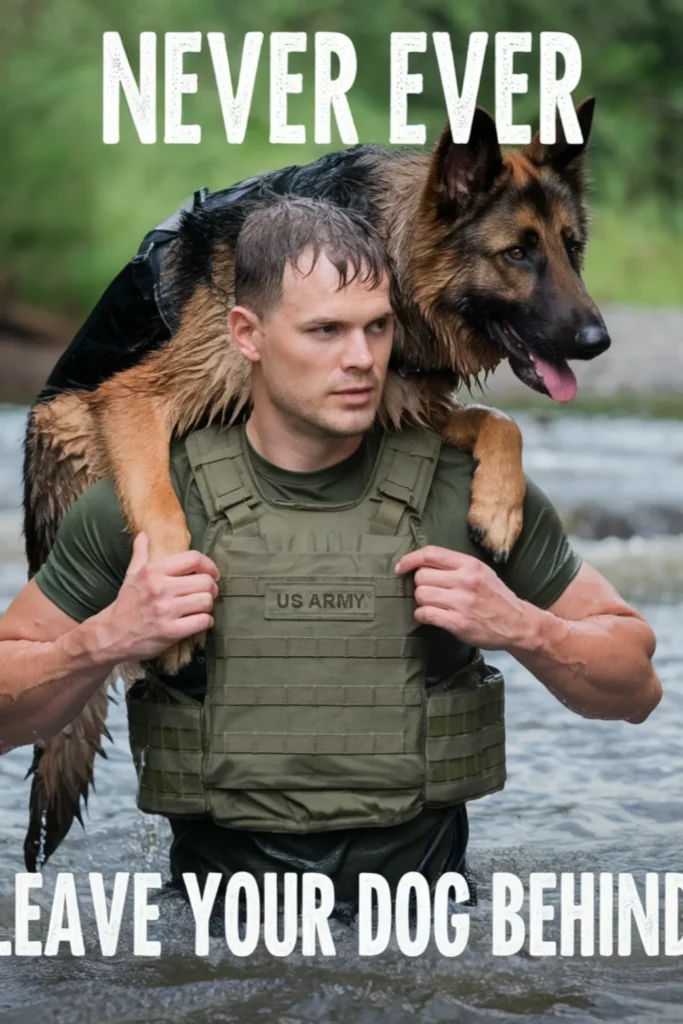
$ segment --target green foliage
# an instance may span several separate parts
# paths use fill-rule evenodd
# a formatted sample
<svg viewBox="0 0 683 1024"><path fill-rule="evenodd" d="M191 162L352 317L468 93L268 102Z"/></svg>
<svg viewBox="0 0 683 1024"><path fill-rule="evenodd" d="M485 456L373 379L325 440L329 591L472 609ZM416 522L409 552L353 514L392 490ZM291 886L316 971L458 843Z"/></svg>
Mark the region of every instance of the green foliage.
<svg viewBox="0 0 683 1024"><path fill-rule="evenodd" d="M506 30L533 31L534 52L519 56L514 69L529 73L530 94L515 101L515 120L538 120L538 32L556 29L574 34L583 50L583 78L575 99L594 93L598 100L591 160L597 217L586 277L598 300L680 303L683 180L679 170L683 153L683 88L678 59L683 50L683 0L621 0L618 5L572 0L551 7L546 0L474 0L458 5L441 0L376 0L371 9L365 0L256 0L228 5L220 0L4 0L0 58L2 73L0 192L0 276L9 277L25 297L68 312L79 312L91 305L136 247L146 230L177 207L186 195L205 184L214 190L261 170L314 159L326 149L309 141L305 146L278 146L269 144L268 32L281 30L309 32L309 53L291 60L291 70L304 72L304 94L289 100L289 121L305 123L309 140L313 133L312 37L315 30L339 30L351 36L358 56L358 76L349 99L361 141L389 142L389 40L391 31L449 31L460 82L469 32L485 29L491 34L480 102L494 110L493 33ZM184 100L183 121L202 125L200 146L163 145L163 33L169 31L225 31L234 76L239 64L244 33L257 28L266 32L245 144L231 147L226 141L208 48L186 59L186 69L199 75L199 93ZM134 67L140 31L158 32L159 97L159 143L142 146L122 102L122 142L114 147L103 144L101 119L102 33L120 31ZM445 108L431 39L426 54L411 58L411 71L424 73L424 94L410 101L410 120L426 122L431 142L445 121ZM330 149L342 144L334 135Z"/></svg>

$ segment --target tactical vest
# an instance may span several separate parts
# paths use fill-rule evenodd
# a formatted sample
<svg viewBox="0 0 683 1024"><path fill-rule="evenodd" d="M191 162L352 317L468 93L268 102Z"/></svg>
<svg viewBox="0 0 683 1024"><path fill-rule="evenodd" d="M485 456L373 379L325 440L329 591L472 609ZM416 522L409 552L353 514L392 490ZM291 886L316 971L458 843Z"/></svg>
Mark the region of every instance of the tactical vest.
<svg viewBox="0 0 683 1024"><path fill-rule="evenodd" d="M479 657L433 686L426 687L426 630L416 622L413 577L395 576L394 567L401 556L425 543L420 524L440 450L441 438L425 430L385 434L370 483L358 501L341 504L296 504L266 500L258 486L241 426L228 430L210 427L191 434L185 445L209 521L203 549L220 569L219 595L214 608L214 625L207 638L208 689L203 704L150 677L143 697L128 698L131 746L139 776L138 805L143 811L168 815L211 815L218 824L243 829L295 833L398 824L422 810L479 798L505 786L503 678Z"/></svg>

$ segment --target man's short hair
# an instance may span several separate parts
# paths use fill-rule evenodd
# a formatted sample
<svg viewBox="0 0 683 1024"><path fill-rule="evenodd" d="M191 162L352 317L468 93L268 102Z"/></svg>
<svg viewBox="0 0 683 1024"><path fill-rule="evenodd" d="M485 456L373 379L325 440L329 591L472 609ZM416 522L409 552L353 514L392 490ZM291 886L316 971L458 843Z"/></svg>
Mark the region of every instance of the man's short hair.
<svg viewBox="0 0 683 1024"><path fill-rule="evenodd" d="M377 287L388 268L384 245L378 232L364 215L359 212L315 199L288 195L278 197L258 206L247 216L239 234L235 254L235 304L248 306L260 316L265 316L277 305L282 296L284 272L287 264L296 267L304 251L311 250L313 259L309 272L313 269L322 252L339 271L339 289L357 279L371 287Z"/></svg>

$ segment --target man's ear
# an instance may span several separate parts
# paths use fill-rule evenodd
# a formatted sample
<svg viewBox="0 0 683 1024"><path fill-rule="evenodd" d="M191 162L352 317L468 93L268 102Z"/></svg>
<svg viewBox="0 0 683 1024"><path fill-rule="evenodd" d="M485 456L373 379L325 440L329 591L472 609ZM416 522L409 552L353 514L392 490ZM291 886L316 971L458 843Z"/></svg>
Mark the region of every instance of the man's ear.
<svg viewBox="0 0 683 1024"><path fill-rule="evenodd" d="M239 352L251 362L260 362L261 321L258 315L248 307L242 306L233 306L228 315L228 326L232 342Z"/></svg>
<svg viewBox="0 0 683 1024"><path fill-rule="evenodd" d="M585 155L591 131L595 106L595 97L589 97L576 107L576 114L583 138L582 143L569 143L566 138L562 124L558 116L556 131L556 141L552 144L540 143L540 132L536 133L531 142L523 151L529 160L537 166L550 166L559 174L565 177L576 187L584 187Z"/></svg>
<svg viewBox="0 0 683 1024"><path fill-rule="evenodd" d="M448 208L451 215L464 213L479 194L487 192L501 171L503 164L495 123L490 114L479 106L475 110L468 143L454 143L449 123L444 129L434 151L426 188L428 197L439 207Z"/></svg>

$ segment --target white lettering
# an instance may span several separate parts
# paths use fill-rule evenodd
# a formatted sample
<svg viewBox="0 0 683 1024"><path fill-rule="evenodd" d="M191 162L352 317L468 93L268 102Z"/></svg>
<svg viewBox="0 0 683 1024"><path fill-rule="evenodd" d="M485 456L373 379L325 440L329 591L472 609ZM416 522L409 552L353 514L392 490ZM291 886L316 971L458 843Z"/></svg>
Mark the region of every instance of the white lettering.
<svg viewBox="0 0 683 1024"><path fill-rule="evenodd" d="M349 145L357 144L359 140L348 100L346 95L355 81L357 69L357 61L355 49L351 40L347 35L335 32L318 32L315 36L315 133L314 137L317 144L329 144L331 140L331 115L333 108L342 143ZM339 62L339 75L332 80L332 54L337 55Z"/></svg>
<svg viewBox="0 0 683 1024"><path fill-rule="evenodd" d="M518 52L530 52L532 47L532 37L530 32L501 32L496 34L495 42L496 64L495 80L496 84L496 122L498 137L501 144L519 145L531 142L531 128L530 124L520 125L513 125L513 95L526 93L528 89L528 75L524 73L513 73L514 54Z"/></svg>
<svg viewBox="0 0 683 1024"><path fill-rule="evenodd" d="M149 905L147 901L148 891L153 888L160 888L162 884L160 873L134 873L134 938L133 951L135 956L159 956L161 952L160 942L148 939L147 929L148 923L159 919L159 906L155 904Z"/></svg>
<svg viewBox="0 0 683 1024"><path fill-rule="evenodd" d="M184 94L193 94L197 92L197 75L183 72L184 53L201 51L201 32L166 32L165 37L165 131L164 142L168 144L198 144L201 140L201 128L198 124L182 125L182 99Z"/></svg>
<svg viewBox="0 0 683 1024"><path fill-rule="evenodd" d="M373 956L382 953L387 947L391 937L392 921L392 906L390 886L385 877L376 873L359 873L358 894L358 951L360 956ZM376 932L373 937L373 902L377 904L376 917Z"/></svg>
<svg viewBox="0 0 683 1024"><path fill-rule="evenodd" d="M520 879L512 873L496 872L492 878L492 954L498 956L507 956L516 954L521 950L525 939L525 924L519 912L524 902L524 888ZM508 923L510 927L510 937L506 936Z"/></svg>
<svg viewBox="0 0 683 1024"><path fill-rule="evenodd" d="M41 915L40 907L29 903L29 891L33 888L42 888L43 881L41 873L18 873L15 878L15 954L19 956L42 956L42 944L38 941L29 941L29 922L39 920Z"/></svg>
<svg viewBox="0 0 683 1024"><path fill-rule="evenodd" d="M575 38L567 33L555 32L542 32L540 38L540 141L545 144L553 144L556 140L556 110L559 114L565 136L569 143L578 144L583 141L581 130L571 94L578 86L582 71L582 60L580 48ZM561 79L557 79L557 57L559 53L564 57L565 73Z"/></svg>
<svg viewBox="0 0 683 1024"><path fill-rule="evenodd" d="M85 952L78 902L73 873L58 873L56 880L47 937L44 949L44 956L55 956L59 951L60 942L69 943L71 956L83 956Z"/></svg>
<svg viewBox="0 0 683 1024"><path fill-rule="evenodd" d="M210 947L209 930L210 919L220 885L222 876L220 872L208 872L204 892L200 892L197 876L195 873L183 873L183 880L195 922L195 956L208 956Z"/></svg>
<svg viewBox="0 0 683 1024"><path fill-rule="evenodd" d="M103 37L103 143L108 144L118 144L120 140L120 89L123 90L140 141L144 144L156 143L156 32L143 32L140 36L140 82L138 86L126 55L119 32L104 32Z"/></svg>
<svg viewBox="0 0 683 1024"><path fill-rule="evenodd" d="M272 955L282 957L291 954L295 948L298 931L298 876L293 872L287 872L284 876L283 911L282 916L284 933L281 940L278 935L278 880L276 872L266 872L264 876L264 941L267 949Z"/></svg>
<svg viewBox="0 0 683 1024"><path fill-rule="evenodd" d="M423 93L423 74L408 72L408 59L411 52L427 52L427 32L391 32L390 67L391 92L390 97L390 140L391 144L422 145L426 142L426 128L424 124L414 125L407 125L407 95Z"/></svg>
<svg viewBox="0 0 683 1024"><path fill-rule="evenodd" d="M595 947L595 878L593 874L585 872L580 874L580 884L581 892L579 902L575 904L575 877L573 873L561 873L561 929L560 950L561 956L573 956L575 952L575 923L579 921L580 933L580 951L582 956L593 956Z"/></svg>
<svg viewBox="0 0 683 1024"><path fill-rule="evenodd" d="M252 102L256 75L264 34L260 32L248 32L244 40L237 91L233 90L229 61L224 33L209 32L207 36L213 65L227 141L232 144L240 144L244 141Z"/></svg>
<svg viewBox="0 0 683 1024"><path fill-rule="evenodd" d="M469 139L483 68L488 39L488 32L474 32L470 36L463 80L462 96L459 92L450 37L449 33L432 33L452 137L455 143L466 143Z"/></svg>
<svg viewBox="0 0 683 1024"><path fill-rule="evenodd" d="M328 919L334 907L335 894L332 880L326 875L320 873L308 872L302 875L302 953L306 956L316 955L316 938L319 943L321 952L324 956L335 956L336 951L329 927Z"/></svg>
<svg viewBox="0 0 683 1024"><path fill-rule="evenodd" d="M465 912L450 914L450 923L448 917L450 891L453 891L453 898L457 904L464 902L469 898L469 888L466 880L460 873L448 872L439 878L435 889L434 900L434 935L437 948L442 955L452 957L459 956L467 946L470 929L470 916ZM456 933L452 940L448 933L449 923Z"/></svg>
<svg viewBox="0 0 683 1024"><path fill-rule="evenodd" d="M290 74L288 70L289 54L293 52L305 52L307 47L307 34L303 32L272 32L270 38L271 47L270 106L270 144L302 144L306 142L306 131L304 125L288 125L287 120L287 95L292 94L300 94L303 90L303 77L301 73Z"/></svg>

